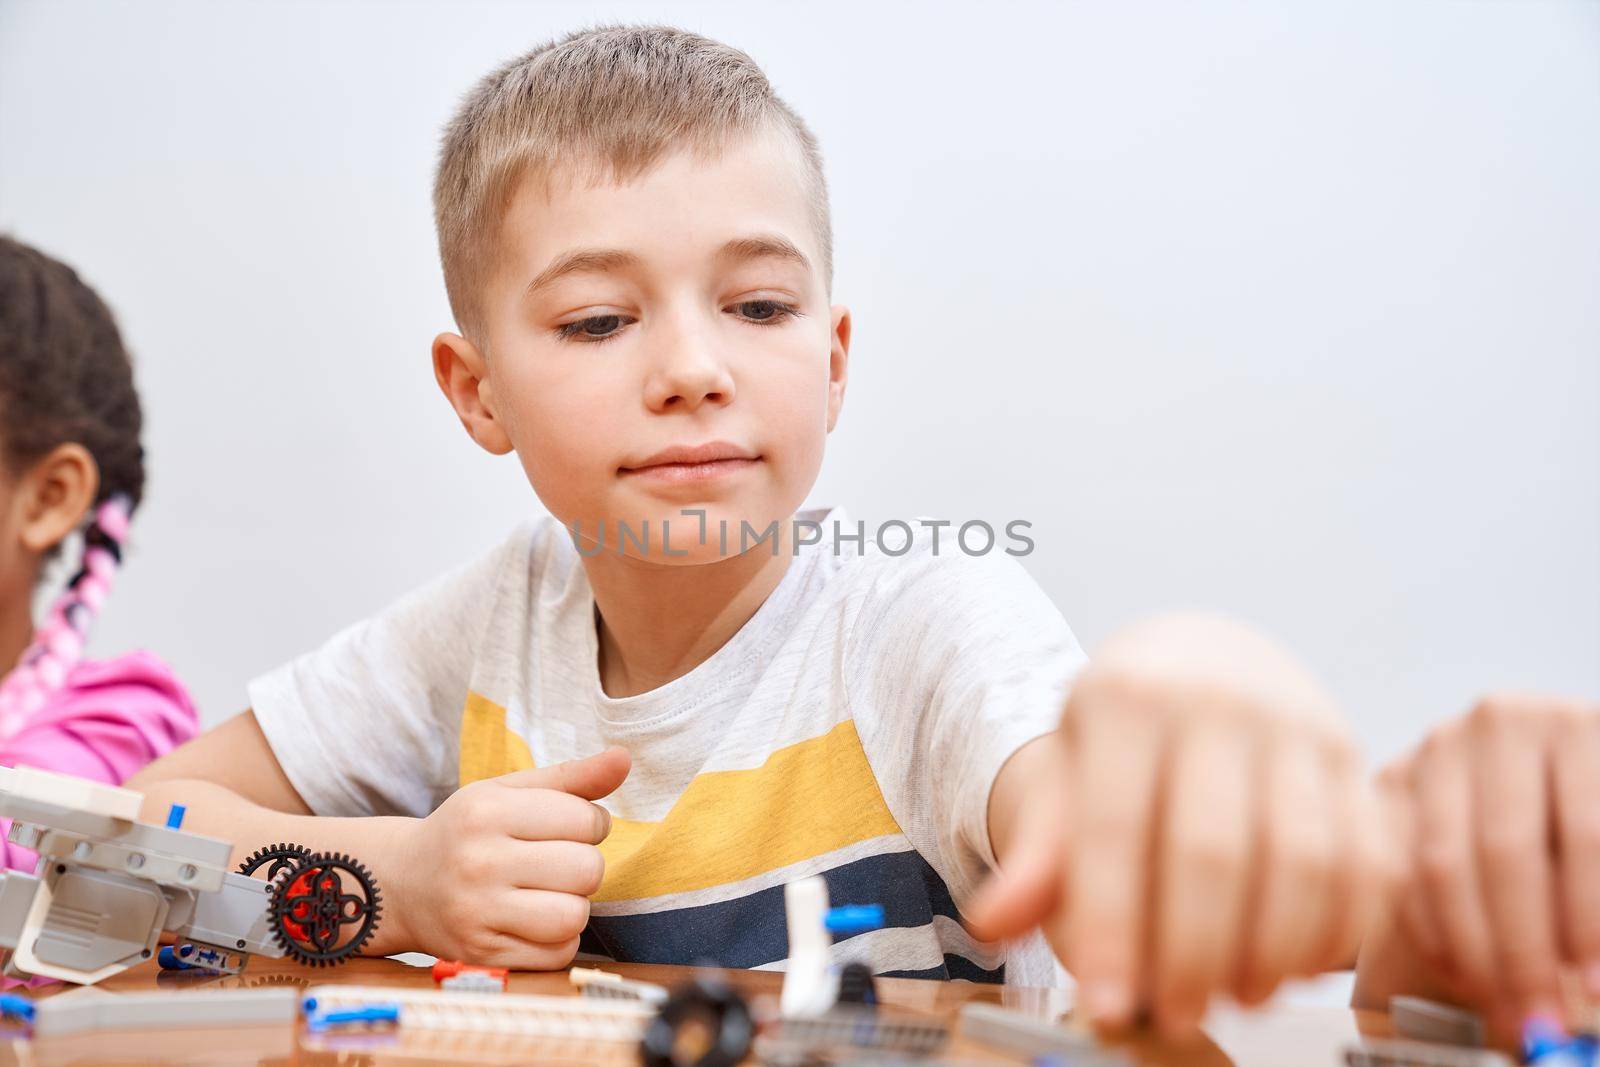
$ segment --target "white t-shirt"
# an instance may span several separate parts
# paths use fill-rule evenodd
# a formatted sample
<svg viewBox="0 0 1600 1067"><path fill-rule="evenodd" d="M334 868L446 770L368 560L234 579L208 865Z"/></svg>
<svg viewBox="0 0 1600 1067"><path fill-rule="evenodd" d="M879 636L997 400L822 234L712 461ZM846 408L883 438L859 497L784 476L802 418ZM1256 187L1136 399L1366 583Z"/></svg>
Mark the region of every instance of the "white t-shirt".
<svg viewBox="0 0 1600 1067"><path fill-rule="evenodd" d="M886 928L845 938L833 946L836 960L864 959L877 973L1046 985L1060 981L1059 968L1038 934L1006 946L976 942L961 925L958 914L995 863L987 829L987 797L1000 767L1023 743L1056 727L1070 682L1085 658L1062 616L1016 560L1000 550L968 557L946 530L937 547L922 527L905 553L890 555L838 509L796 515L823 526L821 542L797 548L774 592L728 642L691 672L649 693L609 698L599 686L595 604L570 533L549 517L522 526L488 555L435 581L249 685L254 714L291 782L317 815L426 815L462 784L498 774L583 757L615 744L630 749L634 769L605 805L613 816L604 881L594 900L582 952L618 960L781 968L787 955L782 885L795 878L824 874L833 904L883 904ZM891 551L902 543L898 528L884 538Z"/></svg>

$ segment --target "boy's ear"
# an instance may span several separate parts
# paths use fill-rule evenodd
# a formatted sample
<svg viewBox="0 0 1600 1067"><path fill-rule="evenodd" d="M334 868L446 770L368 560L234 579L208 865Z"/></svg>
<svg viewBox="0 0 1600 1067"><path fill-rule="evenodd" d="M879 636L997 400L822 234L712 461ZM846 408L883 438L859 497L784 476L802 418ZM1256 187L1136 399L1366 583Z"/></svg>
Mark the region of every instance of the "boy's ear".
<svg viewBox="0 0 1600 1067"><path fill-rule="evenodd" d="M17 512L19 541L26 551L37 554L45 553L60 543L80 524L93 504L98 491L99 475L97 463L85 447L76 443L63 443L28 468L16 486L15 497Z"/></svg>
<svg viewBox="0 0 1600 1067"><path fill-rule="evenodd" d="M851 335L851 320L848 308L843 305L836 305L831 310L831 340L827 431L831 432L836 425L843 402L847 381L848 354Z"/></svg>
<svg viewBox="0 0 1600 1067"><path fill-rule="evenodd" d="M474 344L461 335L447 332L438 335L433 343L432 356L436 380L470 436L485 450L496 455L504 455L512 450L512 443L496 413L492 386L488 378L486 360Z"/></svg>

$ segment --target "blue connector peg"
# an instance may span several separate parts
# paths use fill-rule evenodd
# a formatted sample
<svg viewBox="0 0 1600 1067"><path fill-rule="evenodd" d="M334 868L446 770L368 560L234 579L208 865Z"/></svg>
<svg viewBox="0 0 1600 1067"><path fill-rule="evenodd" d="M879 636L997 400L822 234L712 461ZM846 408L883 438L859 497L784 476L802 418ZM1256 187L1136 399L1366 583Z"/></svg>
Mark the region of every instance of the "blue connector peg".
<svg viewBox="0 0 1600 1067"><path fill-rule="evenodd" d="M166 824L167 828L175 830L180 829L186 812L186 806L178 804L172 804L169 809Z"/></svg>
<svg viewBox="0 0 1600 1067"><path fill-rule="evenodd" d="M9 993L0 993L0 1015L9 1018L16 1018L31 1023L35 1014L35 1005L31 999L17 994Z"/></svg>
<svg viewBox="0 0 1600 1067"><path fill-rule="evenodd" d="M868 905L847 905L831 908L825 914L824 921L825 929L834 934L854 934L879 929L884 925L884 908L878 904Z"/></svg>
<svg viewBox="0 0 1600 1067"><path fill-rule="evenodd" d="M307 1028L312 1032L321 1032L332 1027L374 1023L398 1023L400 1015L400 1005L396 1003L377 1003L358 1008L316 1012L310 1008L306 1022ZM314 1005L314 1001L308 1001L307 1005Z"/></svg>

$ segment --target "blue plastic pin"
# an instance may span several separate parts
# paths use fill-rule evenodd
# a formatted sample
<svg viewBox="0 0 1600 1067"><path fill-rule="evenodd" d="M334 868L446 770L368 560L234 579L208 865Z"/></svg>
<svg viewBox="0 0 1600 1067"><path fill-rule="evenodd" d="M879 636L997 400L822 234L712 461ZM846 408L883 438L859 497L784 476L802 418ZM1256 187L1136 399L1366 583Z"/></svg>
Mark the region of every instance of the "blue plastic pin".
<svg viewBox="0 0 1600 1067"><path fill-rule="evenodd" d="M882 928L884 921L884 908L878 904L867 905L846 905L832 908L825 914L824 925L828 931L837 934L854 934Z"/></svg>
<svg viewBox="0 0 1600 1067"><path fill-rule="evenodd" d="M17 994L9 993L0 993L0 1016L20 1019L31 1022L35 1014L35 1005L31 999Z"/></svg>
<svg viewBox="0 0 1600 1067"><path fill-rule="evenodd" d="M169 809L166 822L166 827L175 830L180 829L186 812L186 806L178 804L172 804Z"/></svg>
<svg viewBox="0 0 1600 1067"><path fill-rule="evenodd" d="M398 1003L376 1003L359 1008L327 1011L310 1015L307 1020L307 1028L315 1033L337 1026L371 1023L398 1022L400 1014L400 1007Z"/></svg>

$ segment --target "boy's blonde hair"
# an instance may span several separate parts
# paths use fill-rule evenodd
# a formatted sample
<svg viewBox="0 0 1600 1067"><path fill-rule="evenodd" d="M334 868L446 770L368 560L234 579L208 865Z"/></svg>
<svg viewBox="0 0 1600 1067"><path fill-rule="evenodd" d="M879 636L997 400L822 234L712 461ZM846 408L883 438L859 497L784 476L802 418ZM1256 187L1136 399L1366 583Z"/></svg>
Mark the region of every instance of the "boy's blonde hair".
<svg viewBox="0 0 1600 1067"><path fill-rule="evenodd" d="M557 167L582 169L585 178L627 181L642 174L671 150L686 147L709 159L734 137L777 128L794 136L822 250L824 283L831 290L831 226L820 149L802 119L777 96L763 72L744 51L674 27L612 25L575 32L537 47L486 76L471 90L445 130L434 189L435 218L446 287L456 321L464 333L478 332L480 292L497 255L497 238L510 198L524 178L548 178Z"/></svg>

